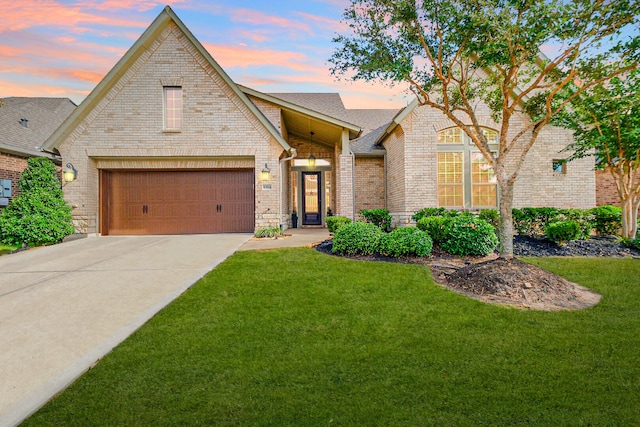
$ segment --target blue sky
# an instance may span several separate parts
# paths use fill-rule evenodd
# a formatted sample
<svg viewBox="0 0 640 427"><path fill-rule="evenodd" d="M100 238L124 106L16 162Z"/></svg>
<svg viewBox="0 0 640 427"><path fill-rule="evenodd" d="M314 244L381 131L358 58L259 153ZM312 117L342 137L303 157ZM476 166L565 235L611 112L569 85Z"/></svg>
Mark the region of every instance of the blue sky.
<svg viewBox="0 0 640 427"><path fill-rule="evenodd" d="M349 0L273 0L269 1L247 0L224 1L218 0L176 0L169 5L197 38L235 81L264 92L341 92L347 108L393 108L405 105L411 97L400 87L388 87L361 82L336 81L330 74L327 62L334 48L331 39L346 27L339 21ZM153 0L99 0L77 1L55 0L0 0L0 84L0 96L43 96L68 97L78 104L113 66L167 4Z"/></svg>

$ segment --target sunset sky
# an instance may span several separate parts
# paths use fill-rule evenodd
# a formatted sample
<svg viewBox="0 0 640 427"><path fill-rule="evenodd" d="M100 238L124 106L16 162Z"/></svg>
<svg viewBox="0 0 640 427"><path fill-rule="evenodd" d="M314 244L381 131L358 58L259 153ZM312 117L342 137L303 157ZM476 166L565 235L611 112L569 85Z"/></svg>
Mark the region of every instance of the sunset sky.
<svg viewBox="0 0 640 427"><path fill-rule="evenodd" d="M236 82L264 92L340 92L347 108L392 108L404 106L411 99L402 87L388 87L360 82L337 81L330 74L327 62L334 48L331 39L346 27L339 22L349 0L175 0L170 5L179 17L231 77ZM167 3L154 0L95 0L79 1L57 0L0 0L0 97L19 96L70 97L75 103L80 103L151 23Z"/></svg>

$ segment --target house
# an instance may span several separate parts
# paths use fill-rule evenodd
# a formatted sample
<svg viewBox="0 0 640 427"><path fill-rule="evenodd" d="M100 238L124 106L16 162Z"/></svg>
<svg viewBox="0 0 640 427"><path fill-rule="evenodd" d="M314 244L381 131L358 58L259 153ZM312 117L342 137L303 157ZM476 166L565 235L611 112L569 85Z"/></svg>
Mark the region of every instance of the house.
<svg viewBox="0 0 640 427"><path fill-rule="evenodd" d="M76 106L69 98L48 98L8 97L0 100L0 184L0 208L7 205L18 192L17 182L22 172L27 166L27 159L31 157L47 157L53 160L56 164L60 165L60 158L52 153L46 152L41 149L47 139L62 122L69 116Z"/></svg>
<svg viewBox="0 0 640 427"><path fill-rule="evenodd" d="M414 103L400 110L347 110L338 94L286 93L264 93L236 84L167 6L125 55L47 141L44 149L59 153L64 163L72 163L78 172L77 179L65 185L65 196L73 207L74 222L78 232L108 234L154 234L248 232L267 226L290 228L292 211L298 212L300 226L322 226L328 213L356 218L361 209L388 208L397 224L407 224L414 212L429 205L471 209L497 206L496 184L490 168L462 132L440 113ZM595 185L592 160L580 160L564 166L556 161L571 138L570 132L548 127L531 153L516 188L516 206L590 207L595 205ZM483 124L491 137L499 127L487 114Z"/></svg>

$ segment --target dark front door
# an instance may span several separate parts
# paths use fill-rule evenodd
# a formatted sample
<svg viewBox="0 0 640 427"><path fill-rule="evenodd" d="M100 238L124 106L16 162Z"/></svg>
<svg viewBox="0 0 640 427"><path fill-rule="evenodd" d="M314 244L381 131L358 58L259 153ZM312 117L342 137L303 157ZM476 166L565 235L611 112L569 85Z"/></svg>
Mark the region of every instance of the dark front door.
<svg viewBox="0 0 640 427"><path fill-rule="evenodd" d="M321 172L302 172L302 187L303 195L302 200L303 204L302 209L302 225L322 225L321 204Z"/></svg>

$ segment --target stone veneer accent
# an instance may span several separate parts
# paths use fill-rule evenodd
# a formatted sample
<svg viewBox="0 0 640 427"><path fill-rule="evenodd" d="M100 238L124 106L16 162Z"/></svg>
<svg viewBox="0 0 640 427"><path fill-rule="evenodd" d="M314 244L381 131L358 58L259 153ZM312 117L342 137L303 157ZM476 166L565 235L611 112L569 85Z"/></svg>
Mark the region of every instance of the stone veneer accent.
<svg viewBox="0 0 640 427"><path fill-rule="evenodd" d="M164 168L171 170L176 168L203 167L208 168L249 166L256 170L255 194L256 213L255 228L281 224L278 159L284 150L247 107L197 50L175 24L171 23L162 32L123 73L95 107L59 147L64 162L72 162L79 171L78 180L65 186L66 199L75 207L73 220L79 233L97 233L99 221L99 168ZM163 132L163 82L181 82L183 93L183 126L179 132ZM270 164L271 178L267 183L259 182L259 175L265 163ZM263 184L270 184L272 190L262 190Z"/></svg>

